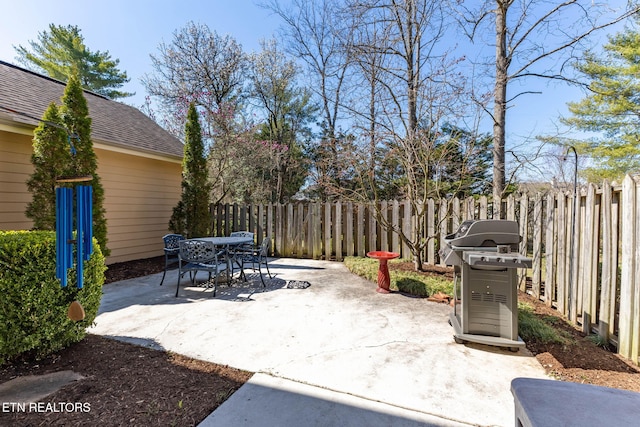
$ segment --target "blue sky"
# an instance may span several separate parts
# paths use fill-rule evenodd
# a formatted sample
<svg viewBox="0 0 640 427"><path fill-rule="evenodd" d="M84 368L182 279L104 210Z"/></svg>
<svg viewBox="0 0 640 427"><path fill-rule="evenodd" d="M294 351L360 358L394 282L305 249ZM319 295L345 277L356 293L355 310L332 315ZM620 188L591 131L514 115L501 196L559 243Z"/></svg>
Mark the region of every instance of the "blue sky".
<svg viewBox="0 0 640 427"><path fill-rule="evenodd" d="M245 51L259 50L259 41L275 34L280 21L269 12L259 7L251 0L113 0L100 2L72 0L2 0L0 19L0 60L17 64L14 46L22 45L29 48L28 41L37 41L38 33L48 29L50 22L59 25L78 25L89 50L109 51L112 58L120 60L119 68L127 73L131 80L122 90L136 92L136 96L122 101L137 106L143 104L145 95L144 87L138 82L144 74L152 71L149 55L158 53L158 47L161 42L170 43L173 37L173 32L182 28L190 21L207 24L211 30L221 35L229 34L241 43Z"/></svg>
<svg viewBox="0 0 640 427"><path fill-rule="evenodd" d="M88 48L92 50L108 51L114 59L120 59L119 69L126 71L131 80L122 90L136 93L135 97L122 101L138 107L144 103L145 91L139 80L146 73L152 72L149 54L158 54L158 47L161 42L171 43L173 32L182 28L190 21L204 23L221 35L230 34L240 43L247 52L258 50L260 40L276 35L280 19L258 5L252 0L116 0L98 2L74 0L0 0L2 12L0 16L0 60L16 63L14 46L21 45L28 47L29 40L37 40L39 32L47 29L50 23L61 25L77 25L81 30ZM507 117L507 131L508 141L515 145L537 145L536 135L555 132L558 116L568 114L567 102L580 100L584 95L580 90L556 83L527 81L527 90L541 91L542 94L519 97ZM607 2L611 5L623 6L627 0L615 0ZM606 37L603 33L599 39L606 42ZM492 132L489 125L485 132Z"/></svg>

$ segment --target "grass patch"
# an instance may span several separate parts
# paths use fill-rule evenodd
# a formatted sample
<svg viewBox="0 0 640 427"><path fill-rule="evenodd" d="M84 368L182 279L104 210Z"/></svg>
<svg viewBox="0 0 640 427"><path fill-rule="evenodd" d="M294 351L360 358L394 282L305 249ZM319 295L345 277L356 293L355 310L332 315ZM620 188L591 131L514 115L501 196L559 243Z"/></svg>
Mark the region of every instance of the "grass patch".
<svg viewBox="0 0 640 427"><path fill-rule="evenodd" d="M535 314L533 307L529 303L518 302L518 329L520 337L526 342L536 342L542 344L550 344L554 343L566 345L571 343L571 337L561 331L558 324L563 320L553 316L543 316ZM439 277L411 271L395 271L390 269L391 289L419 296L428 296L440 292L453 295L453 282L445 277ZM355 257L345 257L344 262L345 266L353 273L376 283L379 263L375 259ZM400 260L390 260L389 264L407 262Z"/></svg>
<svg viewBox="0 0 640 427"><path fill-rule="evenodd" d="M609 343L608 340L596 334L593 334L586 337L586 339L590 341L596 345L597 346L609 351L611 351L611 348Z"/></svg>
<svg viewBox="0 0 640 427"><path fill-rule="evenodd" d="M563 335L553 326L557 324L558 319L551 316L539 316L535 314L532 306L526 303L518 302L518 329L520 337L526 342L531 342L533 341L544 344L549 344L553 343L562 344L567 344L570 339Z"/></svg>
<svg viewBox="0 0 640 427"><path fill-rule="evenodd" d="M427 275L412 271L392 271L390 273L390 289L418 296L429 296L441 291L451 296L453 292L453 283L449 278ZM344 262L345 266L353 273L364 278L371 281L376 282L379 264L378 260L369 258L353 257L345 257ZM389 264L407 262L398 259L389 261Z"/></svg>

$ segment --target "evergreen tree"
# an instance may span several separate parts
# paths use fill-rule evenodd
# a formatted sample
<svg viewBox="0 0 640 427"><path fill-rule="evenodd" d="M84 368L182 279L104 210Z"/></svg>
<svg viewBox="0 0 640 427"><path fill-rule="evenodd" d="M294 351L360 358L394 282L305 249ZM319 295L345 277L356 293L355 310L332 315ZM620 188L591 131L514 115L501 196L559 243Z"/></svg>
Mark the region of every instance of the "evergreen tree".
<svg viewBox="0 0 640 427"><path fill-rule="evenodd" d="M118 68L119 60L113 60L108 52L90 51L85 45L80 30L77 26L57 26L51 23L48 31L40 32L38 36L39 42L30 41L32 52L22 46L15 47L19 61L29 68L61 81L66 81L75 69L79 74L80 80L84 88L112 99L122 98L132 96L132 93L122 92L117 89L130 80L125 72L121 72Z"/></svg>
<svg viewBox="0 0 640 427"><path fill-rule="evenodd" d="M182 198L174 208L169 227L174 233L182 234L188 238L205 236L209 234L210 217L209 212L209 198L211 191L211 185L208 178L208 171L204 145L202 137L202 132L197 111L194 103L191 103L187 114L187 120L185 126L185 137L184 154L182 166L183 170L182 177Z"/></svg>
<svg viewBox="0 0 640 427"><path fill-rule="evenodd" d="M54 125L62 122L56 105L52 102L44 113L41 123L34 131L33 153L31 157L31 161L34 167L34 171L27 182L28 189L32 194L32 200L27 206L25 214L29 218L33 220L33 228L43 230L55 230L56 220L55 204L56 200L55 190L57 178L66 174L71 162L70 148L67 134L60 124L60 127Z"/></svg>
<svg viewBox="0 0 640 427"><path fill-rule="evenodd" d="M490 135L478 135L450 124L445 124L441 129L441 135L435 144L433 156L433 164L430 170L430 179L438 179L437 192L440 197L453 197L464 198L474 195L485 195L491 193L491 176L492 156L491 145L493 141Z"/></svg>
<svg viewBox="0 0 640 427"><path fill-rule="evenodd" d="M68 173L75 176L93 176L89 183L93 188L93 233L99 243L104 257L108 256L110 252L107 246L107 228L104 205L104 190L97 172L97 160L91 138L91 120L86 100L77 73L73 73L69 79L62 98L61 116L62 122L68 132L77 136L73 141L76 152L71 158Z"/></svg>
<svg viewBox="0 0 640 427"><path fill-rule="evenodd" d="M581 175L591 181L599 182L603 179L619 179L627 173L640 170L640 130L637 125L640 112L640 34L636 28L629 28L609 38L609 43L604 46L604 57L599 57L592 53L587 54L578 68L590 81L589 88L590 94L581 101L568 104L573 117L562 119L567 124L575 126L579 131L598 132L601 134L585 141L571 141L579 154L588 154L593 162L593 166L582 171Z"/></svg>

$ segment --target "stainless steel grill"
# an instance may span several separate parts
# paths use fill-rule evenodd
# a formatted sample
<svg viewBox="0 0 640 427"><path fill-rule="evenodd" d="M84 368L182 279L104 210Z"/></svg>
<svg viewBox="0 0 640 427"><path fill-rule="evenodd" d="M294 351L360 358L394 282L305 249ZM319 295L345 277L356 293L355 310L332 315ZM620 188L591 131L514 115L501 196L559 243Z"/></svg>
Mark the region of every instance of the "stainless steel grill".
<svg viewBox="0 0 640 427"><path fill-rule="evenodd" d="M454 306L449 320L454 329L454 338L457 343L473 342L510 348L514 352L525 345L518 335L517 290L517 268L531 268L531 259L517 253L520 237L517 222L506 220L479 220L477 221L464 221L455 233L446 236L440 254L445 264L454 266Z"/></svg>

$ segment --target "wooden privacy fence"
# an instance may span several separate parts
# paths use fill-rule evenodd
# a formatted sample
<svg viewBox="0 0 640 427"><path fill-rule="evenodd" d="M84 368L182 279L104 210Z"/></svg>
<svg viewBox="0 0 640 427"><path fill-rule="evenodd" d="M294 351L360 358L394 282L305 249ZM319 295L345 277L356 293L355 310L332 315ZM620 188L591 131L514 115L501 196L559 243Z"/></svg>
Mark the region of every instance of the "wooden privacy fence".
<svg viewBox="0 0 640 427"><path fill-rule="evenodd" d="M519 252L533 258L533 268L520 271L520 287L559 311L586 333L597 333L602 339L617 345L620 354L638 363L640 346L640 263L638 249L640 245L640 183L637 177L627 176L621 185L609 185L606 181L599 187L592 184L581 189L575 201L573 191L551 190L544 193L512 195L503 200L501 208L506 218L518 221L522 239ZM377 206L347 202L305 202L243 206L233 205L212 206L212 229L214 235L228 235L231 231L248 230L257 234L259 243L266 234L273 238L272 253L287 257L342 260L346 256L365 256L368 251L383 250L398 252L402 258L411 259L413 255L397 234L381 224L385 221L408 234L418 220L408 201L382 201ZM475 198L427 201L422 219L425 232L421 237L427 242L422 253L423 259L430 264L440 264L438 249L443 238L456 230L462 221L470 219L492 219L496 210L492 199L484 196Z"/></svg>

